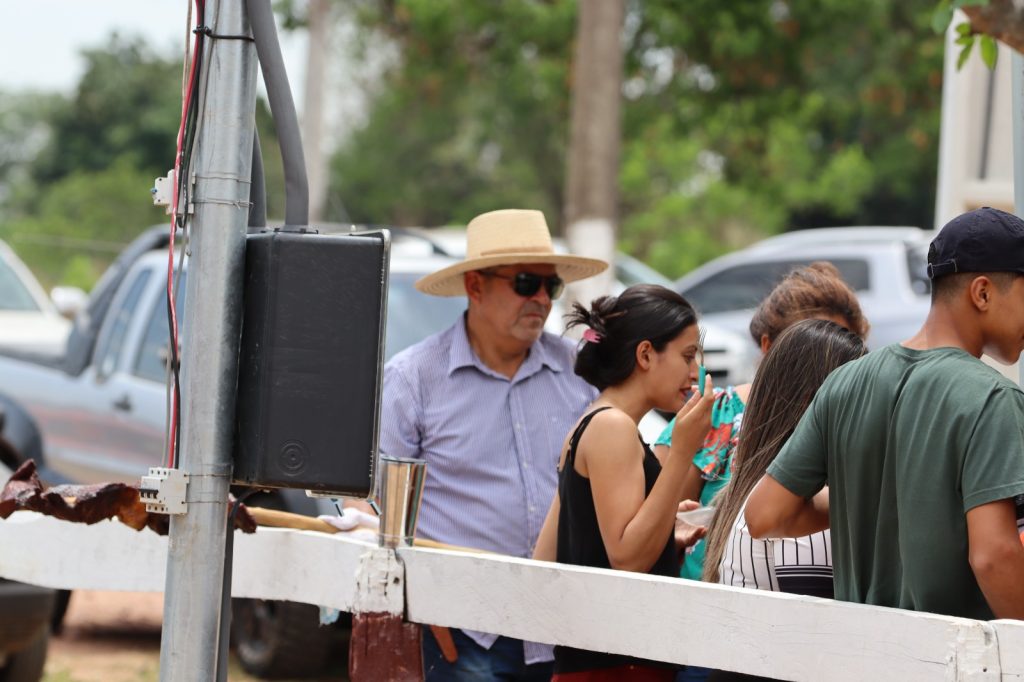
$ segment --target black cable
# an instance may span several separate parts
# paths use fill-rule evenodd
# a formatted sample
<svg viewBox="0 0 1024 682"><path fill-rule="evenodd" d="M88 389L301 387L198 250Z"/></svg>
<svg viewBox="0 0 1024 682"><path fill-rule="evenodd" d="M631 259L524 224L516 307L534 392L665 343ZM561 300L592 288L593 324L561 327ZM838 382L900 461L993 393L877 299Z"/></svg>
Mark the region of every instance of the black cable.
<svg viewBox="0 0 1024 682"><path fill-rule="evenodd" d="M309 196L308 179L297 115L278 38L274 15L270 0L246 0L251 30L254 37L257 53L278 138L282 158L285 181L285 228L308 226L309 210Z"/></svg>
<svg viewBox="0 0 1024 682"><path fill-rule="evenodd" d="M218 637L218 649L216 678L217 682L227 682L227 666L229 655L230 627L231 623L231 610L230 606L233 562L233 539L237 514L242 502L262 490L258 489L252 489L235 498L228 516L225 547L220 626Z"/></svg>
<svg viewBox="0 0 1024 682"><path fill-rule="evenodd" d="M197 26L192 33L204 35L208 37L216 39L237 40L242 40L251 42L255 42L255 40L252 36L244 35L228 35L214 34L211 27L206 26Z"/></svg>

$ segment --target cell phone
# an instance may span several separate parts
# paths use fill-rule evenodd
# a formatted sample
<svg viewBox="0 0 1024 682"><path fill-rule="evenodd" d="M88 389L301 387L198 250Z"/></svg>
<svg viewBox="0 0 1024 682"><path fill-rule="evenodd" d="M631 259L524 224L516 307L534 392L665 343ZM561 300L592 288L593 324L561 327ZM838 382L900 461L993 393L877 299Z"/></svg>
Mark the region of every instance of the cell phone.
<svg viewBox="0 0 1024 682"><path fill-rule="evenodd" d="M704 394L705 388L706 370L705 366L701 363L698 370L698 389L701 396L705 395Z"/></svg>

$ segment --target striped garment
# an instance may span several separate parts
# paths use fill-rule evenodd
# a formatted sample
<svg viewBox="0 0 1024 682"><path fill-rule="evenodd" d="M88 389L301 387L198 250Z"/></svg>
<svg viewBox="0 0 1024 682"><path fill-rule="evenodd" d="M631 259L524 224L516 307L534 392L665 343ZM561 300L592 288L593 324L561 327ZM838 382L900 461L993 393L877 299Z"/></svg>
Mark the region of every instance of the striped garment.
<svg viewBox="0 0 1024 682"><path fill-rule="evenodd" d="M745 502L735 520L719 566L719 584L831 598L833 597L833 576L831 548L829 530L798 538L768 539L755 539L750 535L745 519Z"/></svg>
<svg viewBox="0 0 1024 682"><path fill-rule="evenodd" d="M385 367L382 396L380 448L382 454L426 459L427 469L416 536L518 557L530 557L557 487L560 448L574 424L598 392L573 373L575 350L570 341L545 332L532 348L512 380L485 367L470 347L462 317L453 326L395 355ZM551 646L526 644L527 663L552 659ZM488 649L496 639L495 635L467 632L475 641Z"/></svg>

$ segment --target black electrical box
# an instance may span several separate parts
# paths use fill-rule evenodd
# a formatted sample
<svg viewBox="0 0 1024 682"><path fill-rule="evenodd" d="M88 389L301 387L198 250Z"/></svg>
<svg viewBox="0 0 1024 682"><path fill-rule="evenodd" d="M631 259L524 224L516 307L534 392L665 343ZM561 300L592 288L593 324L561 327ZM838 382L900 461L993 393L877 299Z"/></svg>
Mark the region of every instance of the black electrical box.
<svg viewBox="0 0 1024 682"><path fill-rule="evenodd" d="M247 236L243 328L240 350L237 407L237 429L233 482L245 486L306 489L322 495L368 497L371 491L377 454L390 240L388 232L321 235L277 230Z"/></svg>

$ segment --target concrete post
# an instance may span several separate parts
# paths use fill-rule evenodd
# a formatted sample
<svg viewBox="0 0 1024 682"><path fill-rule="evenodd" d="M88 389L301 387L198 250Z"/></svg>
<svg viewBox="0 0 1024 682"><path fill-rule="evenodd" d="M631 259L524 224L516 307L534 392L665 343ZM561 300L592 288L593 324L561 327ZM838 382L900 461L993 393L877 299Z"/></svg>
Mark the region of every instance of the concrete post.
<svg viewBox="0 0 1024 682"><path fill-rule="evenodd" d="M253 42L231 37L250 34L244 0L210 0L206 6L206 21L214 35L206 38L199 92L205 94L195 152L194 205L183 337L181 468L190 474L187 496L188 514L171 517L161 652L161 682L191 682L216 679L228 495L241 319L241 297L255 111L257 57Z"/></svg>

